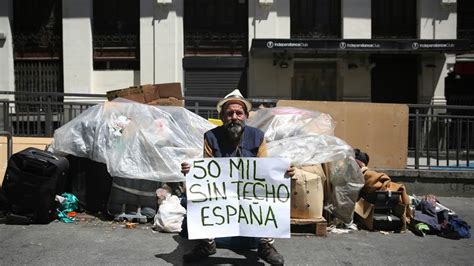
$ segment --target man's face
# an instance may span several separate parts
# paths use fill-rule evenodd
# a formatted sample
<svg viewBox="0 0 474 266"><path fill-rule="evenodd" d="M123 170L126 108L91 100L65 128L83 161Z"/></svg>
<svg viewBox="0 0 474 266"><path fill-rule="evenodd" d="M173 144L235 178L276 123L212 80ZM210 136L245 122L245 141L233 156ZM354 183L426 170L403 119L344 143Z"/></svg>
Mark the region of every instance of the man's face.
<svg viewBox="0 0 474 266"><path fill-rule="evenodd" d="M247 117L244 109L242 105L232 103L225 106L223 110L222 116L222 120L227 131L228 136L235 141L239 140L243 130Z"/></svg>

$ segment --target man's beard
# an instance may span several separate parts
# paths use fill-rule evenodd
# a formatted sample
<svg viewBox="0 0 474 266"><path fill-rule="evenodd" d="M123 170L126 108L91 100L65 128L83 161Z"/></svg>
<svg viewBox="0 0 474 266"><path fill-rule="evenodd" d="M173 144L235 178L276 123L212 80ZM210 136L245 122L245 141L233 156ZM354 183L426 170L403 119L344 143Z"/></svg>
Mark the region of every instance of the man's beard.
<svg viewBox="0 0 474 266"><path fill-rule="evenodd" d="M236 121L227 121L224 125L227 134L229 138L233 141L239 141L242 134L244 128L245 122L243 122L238 120Z"/></svg>

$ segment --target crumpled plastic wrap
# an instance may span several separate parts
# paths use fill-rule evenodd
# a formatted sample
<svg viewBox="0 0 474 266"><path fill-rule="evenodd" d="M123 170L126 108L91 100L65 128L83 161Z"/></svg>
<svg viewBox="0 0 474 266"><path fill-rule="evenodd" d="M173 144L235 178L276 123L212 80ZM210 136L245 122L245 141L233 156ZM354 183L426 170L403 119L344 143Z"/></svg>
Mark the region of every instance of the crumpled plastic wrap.
<svg viewBox="0 0 474 266"><path fill-rule="evenodd" d="M65 155L70 154L91 159L100 162L105 163L105 153L100 153L99 147L104 144L99 145L96 139L101 135L97 133L102 131L107 128L106 123L102 123L103 108L100 104L89 108L78 116L55 131L53 142L49 147L49 151L58 154Z"/></svg>
<svg viewBox="0 0 474 266"><path fill-rule="evenodd" d="M360 190L364 185L364 178L354 158L353 148L344 141L334 136L335 125L331 117L326 114L290 107L275 107L277 108L260 109L254 114L248 124L264 131L267 142L268 157L278 157L289 158L293 166L303 166L326 163L329 167L328 179L331 185L331 191L327 197L336 217L347 223L351 222L355 205Z"/></svg>
<svg viewBox="0 0 474 266"><path fill-rule="evenodd" d="M248 121L248 125L261 129L265 133L265 137L268 143L269 142L295 136L314 135L334 135L335 125L330 115L324 113L291 107L276 107L274 108L270 108L260 109L254 113Z"/></svg>
<svg viewBox="0 0 474 266"><path fill-rule="evenodd" d="M146 105L119 99L91 107L73 120L55 131L54 140L50 148L52 152L62 154L71 154L107 164L108 171L112 176L143 179L165 182L176 182L186 180L180 171L182 162L202 157L204 133L216 126L199 116L181 107ZM352 148L342 140L333 136L335 125L331 117L326 114L290 107L278 107L257 110L247 124L259 128L266 133L268 156L289 158L294 166L299 166L328 163L329 169L329 179L332 186L332 192L329 199L334 208L335 215L346 223L351 221L354 207L359 191L365 183L359 168L355 161Z"/></svg>
<svg viewBox="0 0 474 266"><path fill-rule="evenodd" d="M333 214L342 221L346 223L352 222L355 204L359 196L359 192L364 185L364 179L358 165L354 159L353 154L348 154L344 159L328 163L329 167L329 177L332 190L330 194L328 195L329 201L334 209Z"/></svg>
<svg viewBox="0 0 474 266"><path fill-rule="evenodd" d="M269 142L267 144L268 157L279 157L290 158L292 165L299 166L304 166L317 164L336 161L344 159L348 157L354 157L352 149L346 142L334 136L322 135L308 135L304 136L296 136L275 141Z"/></svg>
<svg viewBox="0 0 474 266"><path fill-rule="evenodd" d="M202 157L203 143L203 136L206 131L216 127L206 120L182 107L166 106L154 106L119 100L94 106L55 131L53 144L49 147L52 152L62 154L71 154L76 156L89 158L95 161L106 163L109 173L113 176L151 180L165 182L175 182L184 181L185 178L180 171L182 162Z"/></svg>

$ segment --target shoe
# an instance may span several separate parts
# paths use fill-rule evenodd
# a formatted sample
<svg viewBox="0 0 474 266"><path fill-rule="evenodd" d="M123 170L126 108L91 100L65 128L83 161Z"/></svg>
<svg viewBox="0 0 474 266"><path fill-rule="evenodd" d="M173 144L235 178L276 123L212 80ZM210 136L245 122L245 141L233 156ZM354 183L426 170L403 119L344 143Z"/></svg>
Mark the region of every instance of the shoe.
<svg viewBox="0 0 474 266"><path fill-rule="evenodd" d="M263 260L272 265L284 265L284 260L283 256L279 253L271 243L259 243L258 248L257 254L259 258L263 259Z"/></svg>
<svg viewBox="0 0 474 266"><path fill-rule="evenodd" d="M183 260L186 262L196 262L206 258L216 253L216 244L214 240L210 243L206 241L201 241L198 245L193 248L191 252L183 255Z"/></svg>

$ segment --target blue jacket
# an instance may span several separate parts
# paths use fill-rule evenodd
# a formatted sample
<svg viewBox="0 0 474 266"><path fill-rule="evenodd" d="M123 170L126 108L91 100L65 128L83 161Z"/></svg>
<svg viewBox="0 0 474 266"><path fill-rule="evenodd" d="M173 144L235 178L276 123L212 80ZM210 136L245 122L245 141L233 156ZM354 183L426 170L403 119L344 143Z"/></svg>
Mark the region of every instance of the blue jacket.
<svg viewBox="0 0 474 266"><path fill-rule="evenodd" d="M243 131L239 145L236 148L229 139L225 130L224 126L220 126L206 132L204 136L205 140L212 149L214 157L256 157L260 146L264 140L264 133L259 129L249 126L245 126Z"/></svg>

